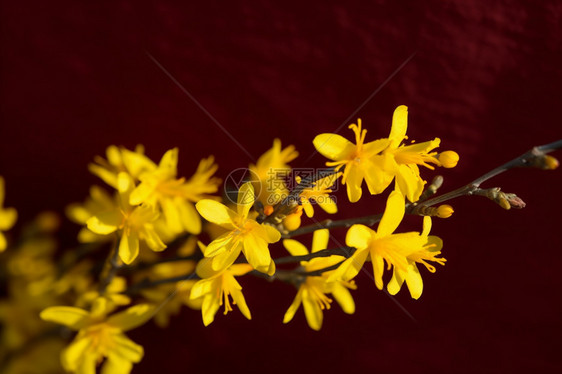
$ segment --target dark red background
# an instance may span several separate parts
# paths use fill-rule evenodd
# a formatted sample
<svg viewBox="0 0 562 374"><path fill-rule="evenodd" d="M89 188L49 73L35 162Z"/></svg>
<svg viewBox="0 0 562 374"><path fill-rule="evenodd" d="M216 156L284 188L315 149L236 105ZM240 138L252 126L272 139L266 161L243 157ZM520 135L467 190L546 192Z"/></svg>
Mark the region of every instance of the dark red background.
<svg viewBox="0 0 562 374"><path fill-rule="evenodd" d="M180 173L190 176L200 158L214 153L220 166L220 176L251 161L190 98L177 87L147 55L152 54L255 158L269 147L274 136L297 146L301 154L293 166L320 166L325 161L318 155L304 163L313 150L311 142L317 133L335 131L341 123L362 117L370 139L387 136L393 109L400 104L409 105L411 138L421 141L440 136L444 149L456 149L462 157L458 168L446 172L445 190L450 190L532 147L560 139L562 8L561 2L380 1L374 2L259 2L174 4L165 2L116 1L107 6L74 2L3 2L1 11L2 37L0 171L7 181L7 205L17 207L23 222L42 209L61 209L67 203L82 199L96 179L87 173L86 164L110 144L145 144L148 154L157 160L167 148L180 146ZM327 313L321 333L307 328L302 310L287 327L280 322L296 291L286 285L249 278L241 279L254 320L246 321L237 311L204 329L198 312L186 310L164 331L151 325L130 334L146 348L146 357L134 373L169 373L231 371L293 372L339 371L386 372L514 372L518 371L559 372L562 368L560 337L562 331L560 299L560 192L562 185L561 171L515 170L486 184L517 193L529 204L523 211L506 211L481 198L464 198L454 202L456 213L451 219L435 222L433 233L444 238L447 265L435 274L423 273L425 288L422 298L414 302L404 290L396 298L415 319L415 323L364 275L358 276L359 290L354 293L358 310L354 316L344 315L337 306ZM342 216L368 214L381 207L379 199L365 199L351 207L340 193ZM414 52L415 56L356 114L349 118Z"/></svg>

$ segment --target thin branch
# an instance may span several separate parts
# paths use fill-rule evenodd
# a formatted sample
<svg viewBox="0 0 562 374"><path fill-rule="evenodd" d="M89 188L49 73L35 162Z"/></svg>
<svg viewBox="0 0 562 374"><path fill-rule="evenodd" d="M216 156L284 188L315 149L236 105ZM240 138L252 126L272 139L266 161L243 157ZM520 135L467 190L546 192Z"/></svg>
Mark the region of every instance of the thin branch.
<svg viewBox="0 0 562 374"><path fill-rule="evenodd" d="M430 206L439 204L457 197L471 195L477 190L482 183L508 170L520 167L526 167L545 168L544 164L545 156L548 153L557 150L562 149L562 139L545 145L535 147L518 157L494 169L466 185L448 193L439 196L421 203L420 205Z"/></svg>
<svg viewBox="0 0 562 374"><path fill-rule="evenodd" d="M334 256L332 255L342 256L348 258L353 254L356 248L352 247L344 246L346 247L341 247L326 249L315 252L310 253L306 255L282 257L274 260L276 265L291 263L297 263L303 261L309 261L314 258L325 257Z"/></svg>
<svg viewBox="0 0 562 374"><path fill-rule="evenodd" d="M111 252L106 260L103 271L100 275L100 283L98 289L99 294L103 295L109 285L113 280L117 273L119 269L123 266L119 258L119 245L121 238L117 237L115 244Z"/></svg>

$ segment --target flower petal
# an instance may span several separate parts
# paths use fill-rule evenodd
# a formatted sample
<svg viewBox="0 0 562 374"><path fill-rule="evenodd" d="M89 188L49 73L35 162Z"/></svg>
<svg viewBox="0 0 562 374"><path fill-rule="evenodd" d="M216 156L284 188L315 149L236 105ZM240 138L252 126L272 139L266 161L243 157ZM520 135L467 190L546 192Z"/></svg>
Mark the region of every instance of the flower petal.
<svg viewBox="0 0 562 374"><path fill-rule="evenodd" d="M292 256L299 256L308 255L309 253L307 248L301 243L293 239L287 239L283 240L283 245Z"/></svg>
<svg viewBox="0 0 562 374"><path fill-rule="evenodd" d="M264 272L268 270L271 260L271 258L267 243L264 239L251 233L246 235L243 240L243 251L245 256L247 260L256 270Z"/></svg>
<svg viewBox="0 0 562 374"><path fill-rule="evenodd" d="M404 216L405 212L405 204L404 197L401 193L397 191L393 191L389 196L383 216L379 224L376 235L376 238L379 238L391 235L396 229L401 222Z"/></svg>
<svg viewBox="0 0 562 374"><path fill-rule="evenodd" d="M319 306L309 294L309 290L306 288L304 288L302 301L305 314L308 325L314 330L318 331L321 329L323 320L323 314L322 310Z"/></svg>
<svg viewBox="0 0 562 374"><path fill-rule="evenodd" d="M357 248L357 250L361 250L367 248L372 238L374 231L366 226L358 224L354 224L348 231L346 235L346 245Z"/></svg>
<svg viewBox="0 0 562 374"><path fill-rule="evenodd" d="M242 293L239 289L232 289L231 291L231 295L234 301L237 305L242 314L249 320L251 320L251 314L244 297Z"/></svg>
<svg viewBox="0 0 562 374"><path fill-rule="evenodd" d="M56 323L61 324L68 327L73 330L78 330L85 326L89 321L89 315L87 311L83 309L74 307L66 306L57 306L44 309L40 314L40 318L44 320Z"/></svg>
<svg viewBox="0 0 562 374"><path fill-rule="evenodd" d="M148 304L137 304L119 313L114 314L108 318L107 323L113 326L118 328L122 331L127 331L135 328L145 323L153 317L155 312L155 306Z"/></svg>
<svg viewBox="0 0 562 374"><path fill-rule="evenodd" d="M301 304L302 300L303 287L300 287L299 290L292 303L286 312L284 316L283 323L287 323L291 321L293 318L296 312Z"/></svg>
<svg viewBox="0 0 562 374"><path fill-rule="evenodd" d="M239 190L237 198L237 211L239 216L246 218L255 201L255 196L254 189L251 182L248 182L243 184Z"/></svg>
<svg viewBox="0 0 562 374"><path fill-rule="evenodd" d="M389 146L390 148L397 149L400 144L406 135L407 129L408 109L406 105L401 105L396 108L393 115L391 131L389 137L391 142Z"/></svg>
<svg viewBox="0 0 562 374"><path fill-rule="evenodd" d="M348 173L346 182L347 188L347 193L349 201L353 203L359 201L362 195L362 188L361 186L364 176L363 170L357 166L353 164L348 164L345 168L350 168Z"/></svg>
<svg viewBox="0 0 562 374"><path fill-rule="evenodd" d="M348 158L355 149L356 146L348 140L341 136L337 134L328 133L324 133L319 135L314 138L313 143L317 151L321 154L327 158L331 160L340 160Z"/></svg>
<svg viewBox="0 0 562 374"><path fill-rule="evenodd" d="M131 264L135 260L138 255L139 251L139 241L138 234L132 230L129 235L124 235L121 239L119 245L119 255L125 264Z"/></svg>
<svg viewBox="0 0 562 374"><path fill-rule="evenodd" d="M327 249L328 244L330 235L328 229L322 229L314 231L313 235L312 244L312 252L316 252L320 250Z"/></svg>
<svg viewBox="0 0 562 374"><path fill-rule="evenodd" d="M355 304L352 296L349 290L345 287L339 283L335 283L332 293L337 302L346 314L353 314L355 311Z"/></svg>
<svg viewBox="0 0 562 374"><path fill-rule="evenodd" d="M409 265L407 274L406 275L405 280L409 290L412 298L417 299L421 296L423 289L423 281L420 273L417 267L414 262L414 264Z"/></svg>
<svg viewBox="0 0 562 374"><path fill-rule="evenodd" d="M214 223L221 225L231 226L233 228L232 224L234 219L237 215L236 213L224 205L214 200L208 199L203 199L196 203L196 208L199 213L207 220Z"/></svg>

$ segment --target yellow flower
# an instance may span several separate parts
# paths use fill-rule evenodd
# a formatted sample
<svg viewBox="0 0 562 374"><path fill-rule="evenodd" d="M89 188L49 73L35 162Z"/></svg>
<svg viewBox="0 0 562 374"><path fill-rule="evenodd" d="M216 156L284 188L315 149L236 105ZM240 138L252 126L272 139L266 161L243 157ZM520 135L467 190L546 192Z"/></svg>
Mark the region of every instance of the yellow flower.
<svg viewBox="0 0 562 374"><path fill-rule="evenodd" d="M346 244L356 248L355 253L348 259L331 275L331 279L341 278L345 280L354 278L358 273L369 256L372 262L376 287L382 290L384 266L385 260L389 271L392 267L406 273L413 258L427 258L429 253L441 249L441 241L438 237L428 236L430 217L425 218L424 233L413 232L394 234L405 213L405 203L403 195L397 191L393 191L388 198L386 208L376 232L364 225L353 225L349 230L346 237Z"/></svg>
<svg viewBox="0 0 562 374"><path fill-rule="evenodd" d="M94 159L95 162L88 165L89 170L109 185L118 190L119 190L118 175L123 172L129 174L133 180L137 181L142 172L147 171L154 170L156 166L153 161L144 155L144 147L138 144L134 152L123 147L119 147L112 145L107 148L106 153L107 161L98 155Z"/></svg>
<svg viewBox="0 0 562 374"><path fill-rule="evenodd" d="M92 306L92 315L101 314L109 310L112 311L118 306L123 306L131 303L131 299L127 296L121 293L126 290L127 286L126 279L122 277L114 277L110 284L107 286L103 295L101 295L97 289L91 290L84 293L80 296L76 304L77 307L84 308L88 306ZM93 309L95 307L98 309Z"/></svg>
<svg viewBox="0 0 562 374"><path fill-rule="evenodd" d="M358 119L357 125L353 124L348 127L355 133L356 144L352 143L343 137L337 134L326 133L316 136L313 143L317 151L324 156L333 161L325 163L328 166L334 166L336 171L344 167L342 180L342 184L347 185L347 193L348 197L351 202L357 202L360 198L362 194L362 183L364 178L371 194L380 193L374 191L381 173L380 168L372 162L373 156L384 150L389 144L389 139L379 139L365 144L365 139L367 130L362 129L361 119Z"/></svg>
<svg viewBox="0 0 562 374"><path fill-rule="evenodd" d="M422 248L407 256L408 264L406 270L395 266L393 270L393 275L387 286L389 293L394 295L398 292L405 280L412 298L417 299L421 296L423 289L423 282L416 263L422 263L432 274L436 271L434 266L430 265L425 261L434 261L441 265L445 265L446 259L435 257L441 254L442 240L435 236L428 236L431 226L431 217L425 216L423 224L423 231L421 235L427 242Z"/></svg>
<svg viewBox="0 0 562 374"><path fill-rule="evenodd" d="M212 198L209 194L217 192L220 179L212 177L218 167L212 156L201 161L196 172L191 179L187 181L183 178L177 178L178 149L174 148L166 152L157 167L150 171L142 173L139 177L141 183L130 193L130 205L147 204L162 209L163 215L167 225L171 231L177 234L185 231L195 234L199 234L201 230L201 220L192 204L204 198Z"/></svg>
<svg viewBox="0 0 562 374"><path fill-rule="evenodd" d="M99 213L88 219L87 224L88 229L97 234L103 235L107 235L120 230L119 236L120 240L118 249L120 258L127 264L132 263L138 255L139 251L139 240L144 240L149 247L154 251L163 251L167 247L160 238L154 228L154 222L159 218L159 213L152 207L146 205L132 206L129 202L129 197L133 183L129 175L120 172L119 177L122 181L118 182L123 186L128 185L127 189L119 193L119 204L112 210Z"/></svg>
<svg viewBox="0 0 562 374"><path fill-rule="evenodd" d="M224 270L214 270L210 259L204 258L198 263L196 271L197 275L201 278L191 289L190 300L196 300L202 297L202 316L204 325L207 326L214 321L215 315L221 306L224 305L224 315L233 310L228 297L232 297L233 303L237 305L241 312L247 319L251 319L251 314L241 290L242 288L235 278L235 276L241 276L253 270L249 264L235 264Z"/></svg>
<svg viewBox="0 0 562 374"><path fill-rule="evenodd" d="M17 219L17 211L13 208L3 208L5 193L4 179L0 175L0 252L3 252L7 247L7 242L5 237L2 232L11 229L15 223Z"/></svg>
<svg viewBox="0 0 562 374"><path fill-rule="evenodd" d="M346 282L337 279L329 281L329 276L333 271L322 273L322 276L306 276L305 280L300 285L296 297L284 316L283 323L287 323L292 320L297 310L302 302L308 325L315 330L320 330L323 322L323 309L330 309L330 304L332 301L326 294L331 293L345 313L349 314L353 314L355 310L355 306L354 301L348 288L356 289L354 281ZM301 261L301 265L305 272L310 272L328 267L336 264L342 261L344 257L335 255L327 257L318 257L308 261ZM312 245L312 253L328 248L329 233L327 229L314 231ZM291 239L287 239L282 242L286 249L294 256L300 256L309 254L307 248L299 242Z"/></svg>
<svg viewBox="0 0 562 374"><path fill-rule="evenodd" d="M303 189L300 195L300 200L307 217L313 217L314 213L314 209L310 201L316 202L326 213L333 214L337 213L337 206L335 200L329 195L332 191L331 188L342 173L336 173L323 178L322 178L315 182L314 182L312 186ZM300 178L297 177L297 183L300 183Z"/></svg>
<svg viewBox="0 0 562 374"><path fill-rule="evenodd" d="M143 356L143 348L129 339L124 333L143 324L151 318L154 312L154 307L147 304L138 304L119 313L109 316L89 313L85 310L80 308L64 306L58 306L47 308L41 312L40 317L44 320L61 324L79 333L74 340L61 354L61 362L66 371L83 374L90 373L95 373L96 367L106 358L101 371L105 374L125 374L131 371L133 363L139 363Z"/></svg>
<svg viewBox="0 0 562 374"><path fill-rule="evenodd" d="M92 186L90 189L90 195L83 204L75 203L69 205L66 209L66 214L69 219L78 224L85 225L89 219L97 214L109 211L116 209L118 202L113 198L103 189L97 186ZM78 241L82 243L105 241L110 239L107 235L99 235L94 233L86 227L83 227L79 232L78 237Z"/></svg>
<svg viewBox="0 0 562 374"><path fill-rule="evenodd" d="M261 202L265 205L274 205L279 202L282 198L288 195L288 190L285 181L291 171L291 167L287 164L299 156L293 145L287 147L282 150L281 140L274 138L273 147L263 154L258 160L256 165L251 164L249 168L251 172L252 182L255 191L257 191L257 200Z"/></svg>
<svg viewBox="0 0 562 374"><path fill-rule="evenodd" d="M204 252L205 257L212 257L212 268L216 271L224 269L231 265L237 258L242 251L247 260L255 270L272 275L275 271L275 265L270 255L268 244L276 242L280 239L280 233L274 228L264 224L260 224L247 216L255 201L254 190L251 183L247 182L239 189L236 212L222 204L213 200L203 199L196 204L196 208L204 218L224 228L228 231L211 242Z"/></svg>
<svg viewBox="0 0 562 374"><path fill-rule="evenodd" d="M430 152L440 145L440 138L435 138L434 140L417 144L406 145L401 145L402 141L406 138L408 110L406 106L400 105L394 112L391 131L389 136L390 144L381 154L374 157L373 162L378 165L382 172L373 187L375 193L380 193L391 183L393 178L395 178L396 190L398 190L412 202L417 201L424 189L425 181L421 178L418 165L424 166L430 169L434 169L433 165L448 167L453 167L457 164L459 157L457 153L452 151L445 151L440 155L436 152Z"/></svg>

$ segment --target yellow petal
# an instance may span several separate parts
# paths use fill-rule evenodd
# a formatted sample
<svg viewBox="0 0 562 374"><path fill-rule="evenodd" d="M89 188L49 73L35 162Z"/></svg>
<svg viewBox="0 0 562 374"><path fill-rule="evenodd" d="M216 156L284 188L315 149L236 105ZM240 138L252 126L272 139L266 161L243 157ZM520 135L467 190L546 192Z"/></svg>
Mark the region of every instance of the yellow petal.
<svg viewBox="0 0 562 374"><path fill-rule="evenodd" d="M257 236L250 233L245 236L243 242L243 251L245 256L247 260L256 270L261 271L266 271L269 267L271 261L271 257L269 251L267 243L263 238Z"/></svg>
<svg viewBox="0 0 562 374"><path fill-rule="evenodd" d="M0 252L3 252L7 247L7 242L5 237L3 233L1 231L0 233Z"/></svg>
<svg viewBox="0 0 562 374"><path fill-rule="evenodd" d="M143 347L137 344L131 340L123 334L119 333L112 336L113 339L116 344L113 348L112 352L126 361L137 363L142 359L144 352Z"/></svg>
<svg viewBox="0 0 562 374"><path fill-rule="evenodd" d="M396 229L401 222L404 216L405 212L405 204L404 197L401 193L397 191L393 191L388 197L385 210L378 227L376 235L376 238L379 238L391 235Z"/></svg>
<svg viewBox="0 0 562 374"><path fill-rule="evenodd" d="M163 156L160 162L158 167L166 172L171 176L175 176L176 175L178 159L179 152L178 148L174 148L167 151Z"/></svg>
<svg viewBox="0 0 562 374"><path fill-rule="evenodd" d="M101 213L88 219L86 223L89 230L97 234L106 235L116 231L120 223L119 218L117 212L107 212L105 213Z"/></svg>
<svg viewBox="0 0 562 374"><path fill-rule="evenodd" d="M369 250L357 250L353 255L342 263L328 278L328 282L332 282L341 280L348 281L354 278L358 274L365 262L369 253Z"/></svg>
<svg viewBox="0 0 562 374"><path fill-rule="evenodd" d="M191 202L186 201L182 201L178 198L176 201L176 206L178 207L178 211L180 215L180 218L186 231L192 234L197 235L201 232L202 228L201 220L194 206Z"/></svg>
<svg viewBox="0 0 562 374"><path fill-rule="evenodd" d="M212 292L213 292L213 288L215 284L215 279L201 279L193 285L190 295L190 299L196 299L206 295Z"/></svg>
<svg viewBox="0 0 562 374"><path fill-rule="evenodd" d="M348 231L346 237L346 245L357 248L359 250L367 248L372 238L374 231L366 226L358 224L354 224Z"/></svg>
<svg viewBox="0 0 562 374"><path fill-rule="evenodd" d="M255 199L254 189L251 182L248 182L243 184L239 190L237 200L237 211L239 216L246 218L250 209L251 209L254 203Z"/></svg>
<svg viewBox="0 0 562 374"><path fill-rule="evenodd" d="M74 330L78 330L84 327L89 321L89 315L87 311L83 309L74 307L64 306L57 306L44 309L40 314L40 318L44 320L64 325Z"/></svg>
<svg viewBox="0 0 562 374"><path fill-rule="evenodd" d="M314 231L312 242L312 252L316 252L320 250L327 249L330 235L328 229L322 229Z"/></svg>
<svg viewBox="0 0 562 374"><path fill-rule="evenodd" d="M138 255L139 251L139 240L137 232L132 231L129 235L125 235L120 239L119 248L119 255L125 264L131 264L135 260Z"/></svg>
<svg viewBox="0 0 562 374"><path fill-rule="evenodd" d="M182 222L180 219L180 214L177 208L177 206L172 199L168 198L161 199L161 204L165 220L167 225L173 233L179 234L183 231L183 227Z"/></svg>
<svg viewBox="0 0 562 374"><path fill-rule="evenodd" d="M263 229L265 233L265 238L268 243L274 243L280 240L281 236L280 232L278 230L271 226L264 224L260 224Z"/></svg>
<svg viewBox="0 0 562 374"><path fill-rule="evenodd" d="M424 236L428 236L432 226L432 221L430 216L424 216L423 223L423 230L421 235Z"/></svg>
<svg viewBox="0 0 562 374"><path fill-rule="evenodd" d="M242 314L249 320L251 320L251 314L244 297L241 291L237 289L232 289L231 292L232 297L234 301L237 305Z"/></svg>
<svg viewBox="0 0 562 374"><path fill-rule="evenodd" d="M349 314L353 314L355 311L355 304L352 296L349 290L345 287L339 283L335 283L332 293L335 299L345 313Z"/></svg>
<svg viewBox="0 0 562 374"><path fill-rule="evenodd" d="M202 306L202 316L204 325L207 326L214 321L215 315L220 307L220 300L216 297L211 294L207 294L204 298Z"/></svg>
<svg viewBox="0 0 562 374"><path fill-rule="evenodd" d="M334 214L338 211L336 202L335 201L332 197L328 196L326 196L326 197L319 201L317 201L318 205L327 213L330 214Z"/></svg>
<svg viewBox="0 0 562 374"><path fill-rule="evenodd" d="M302 301L302 297L303 287L300 287L298 292L292 303L286 312L284 316L283 323L287 323L291 321L292 320Z"/></svg>
<svg viewBox="0 0 562 374"><path fill-rule="evenodd" d="M86 352L92 343L90 338L85 337L83 338L77 338L73 340L69 346L62 351L61 356L61 362L66 371L76 371L80 367L82 363L86 358ZM91 365L95 374L95 364L92 362ZM93 361L91 359L86 361Z"/></svg>
<svg viewBox="0 0 562 374"><path fill-rule="evenodd" d="M138 205L148 200L150 196L154 191L157 186L153 183L145 182L141 182L131 193L129 197L129 203L132 205Z"/></svg>
<svg viewBox="0 0 562 374"><path fill-rule="evenodd" d="M236 238L232 236L231 232L228 232L221 235L211 242L206 248L203 252L205 257L213 257L226 251L231 251L236 244Z"/></svg>
<svg viewBox="0 0 562 374"><path fill-rule="evenodd" d="M244 275L253 270L252 266L248 264L235 264L229 267L229 271L232 275L236 276L240 276Z"/></svg>
<svg viewBox="0 0 562 374"><path fill-rule="evenodd" d="M158 252L162 251L167 247L158 235L155 230L151 227L146 227L149 225L145 225L145 229L144 232L145 236L144 239L151 250Z"/></svg>
<svg viewBox="0 0 562 374"><path fill-rule="evenodd" d="M384 259L379 255L371 253L371 257L373 269L374 279L376 287L380 290L382 290L383 286L383 282L382 278L384 270Z"/></svg>
<svg viewBox="0 0 562 374"><path fill-rule="evenodd" d="M411 298L417 299L421 296L423 289L423 282L420 273L415 264L413 264L408 267L408 271L405 278L406 283L410 292Z"/></svg>
<svg viewBox="0 0 562 374"><path fill-rule="evenodd" d="M407 197L410 202L416 202L423 191L424 186L424 182L421 178L419 174L419 169L417 165L413 164L412 165L400 164L398 167L398 172L395 181L396 185L403 195Z"/></svg>
<svg viewBox="0 0 562 374"><path fill-rule="evenodd" d="M393 116L392 123L391 131L389 136L390 142L390 148L398 148L398 147L406 135L407 129L408 109L406 105L401 105L395 109Z"/></svg>
<svg viewBox="0 0 562 374"><path fill-rule="evenodd" d="M242 244L239 242L237 242L236 246L233 246L232 249L226 251L213 257L211 262L213 271L221 271L227 268L233 264L238 258L242 250Z"/></svg>
<svg viewBox="0 0 562 374"><path fill-rule="evenodd" d="M314 209L311 204L309 200L303 198L302 200L301 198L302 204L302 206L304 211L307 216L308 217L310 218L314 216Z"/></svg>
<svg viewBox="0 0 562 374"><path fill-rule="evenodd" d="M132 363L126 359L115 353L111 352L108 355L106 360L102 367L101 374L129 374L132 369Z"/></svg>
<svg viewBox="0 0 562 374"><path fill-rule="evenodd" d="M309 254L308 249L301 243L295 240L291 239L287 239L283 240L283 245L292 256L300 256Z"/></svg>
<svg viewBox="0 0 562 374"><path fill-rule="evenodd" d="M138 304L127 309L119 313L113 315L108 318L107 323L113 326L118 328L122 331L127 331L135 328L145 323L153 317L155 312L155 306L148 304Z"/></svg>
<svg viewBox="0 0 562 374"><path fill-rule="evenodd" d="M13 208L9 208L1 209L1 205L0 208L0 230L5 231L10 229L15 223L17 219L17 211Z"/></svg>
<svg viewBox="0 0 562 374"><path fill-rule="evenodd" d="M364 177L363 170L357 166L353 164L348 164L345 168L350 168L348 174L346 182L347 188L347 193L349 201L353 203L359 201L362 195L362 189L361 185Z"/></svg>
<svg viewBox="0 0 562 374"><path fill-rule="evenodd" d="M392 295L396 295L400 290L404 281L404 277L401 270L400 271L397 267L393 267L393 275L391 279L387 285L387 289L390 294Z"/></svg>
<svg viewBox="0 0 562 374"><path fill-rule="evenodd" d="M313 300L311 296L309 296L309 291L305 288L303 291L303 296L302 301L305 314L308 325L314 330L318 331L321 329L323 320L323 313L321 309L317 303Z"/></svg>
<svg viewBox="0 0 562 374"><path fill-rule="evenodd" d="M342 160L350 157L354 150L355 150L356 146L349 141L343 137L337 134L328 133L324 133L319 135L314 138L313 143L317 151L324 156L331 160Z"/></svg>
<svg viewBox="0 0 562 374"><path fill-rule="evenodd" d="M209 221L220 225L231 226L233 230L235 228L232 226L233 220L237 215L236 213L224 205L213 200L209 199L204 199L196 203L196 208L200 215Z"/></svg>

